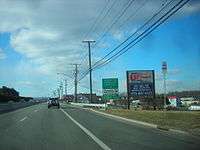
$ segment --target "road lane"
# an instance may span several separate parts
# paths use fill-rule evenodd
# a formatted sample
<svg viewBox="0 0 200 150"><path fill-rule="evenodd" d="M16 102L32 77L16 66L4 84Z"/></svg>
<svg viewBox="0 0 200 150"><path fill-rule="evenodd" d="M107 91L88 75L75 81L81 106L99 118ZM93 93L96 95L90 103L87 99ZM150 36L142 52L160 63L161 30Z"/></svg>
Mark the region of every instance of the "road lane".
<svg viewBox="0 0 200 150"><path fill-rule="evenodd" d="M74 119L67 113L66 114L66 110L65 112L61 107L61 111L69 118L81 129L90 137L104 150L112 150L110 148L97 137L90 131L83 126Z"/></svg>
<svg viewBox="0 0 200 150"><path fill-rule="evenodd" d="M199 149L199 143L198 139L188 136L180 134L173 134L169 132L166 132L155 129L144 127L145 126L132 125L117 121L97 114L90 111L85 110L65 105L63 108L67 113L88 129L98 137L107 145L112 149L119 150L123 149L124 150L128 149L126 150L138 149L136 150L144 149L148 149L152 150L159 149L165 150L172 149L182 149L180 150L186 149L184 150L191 149Z"/></svg>
<svg viewBox="0 0 200 150"><path fill-rule="evenodd" d="M57 149L62 150L75 150L79 149L84 150L102 150L102 148L76 124L60 110L55 108L47 109L46 103L37 105L0 115L0 149L7 150L44 150L53 150ZM150 150L159 149L165 150L170 149L199 149L198 141L190 136L176 135L170 133L157 130L136 125L132 125L121 122L102 116L90 111L72 107L68 105L61 106L71 117L88 130L96 137L113 150L150 149Z"/></svg>
<svg viewBox="0 0 200 150"><path fill-rule="evenodd" d="M39 110L41 107L41 105L34 105L27 107L10 112L1 114L0 115L0 131L8 130L10 128L14 126L22 119L27 116L27 117L32 115L34 110L37 108Z"/></svg>
<svg viewBox="0 0 200 150"><path fill-rule="evenodd" d="M27 117L27 116L23 118L19 121L23 121L27 119L29 117Z"/></svg>
<svg viewBox="0 0 200 150"><path fill-rule="evenodd" d="M87 149L101 150L101 147L92 140L75 124L68 118L65 117L63 113L58 109L54 108L48 109L46 105L42 104L43 105L39 105L33 109L30 109L31 115L29 114L28 118L21 122L17 121L13 123L12 127L5 131L0 129L0 138L1 136L0 148L4 150L13 150L17 149L22 150L56 150L54 149L63 150L69 150L84 149L89 150ZM35 108L36 109L40 110L36 113L34 112Z"/></svg>

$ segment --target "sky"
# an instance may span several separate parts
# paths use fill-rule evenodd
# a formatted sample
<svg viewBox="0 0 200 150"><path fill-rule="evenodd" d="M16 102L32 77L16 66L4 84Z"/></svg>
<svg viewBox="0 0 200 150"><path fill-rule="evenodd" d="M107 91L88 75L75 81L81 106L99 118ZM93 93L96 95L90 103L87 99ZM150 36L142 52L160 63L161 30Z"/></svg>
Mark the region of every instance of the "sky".
<svg viewBox="0 0 200 150"><path fill-rule="evenodd" d="M14 88L20 92L20 95L37 97L42 96L51 96L53 90L57 89L61 80L66 78L68 84L67 88L69 93L74 93L74 81L73 77L74 69L73 63L81 64L78 66L79 74L79 78L88 68L88 44L81 42L86 39L97 41L91 45L92 63L93 64L104 56L133 33L161 8L171 1L167 0L135 0L131 2L130 0L121 0L117 1L113 0L72 0L61 0L57 1L53 0L14 0L0 0L0 86L6 86ZM126 70L155 70L156 93L163 93L163 84L162 73L161 69L162 61L166 61L168 65L167 82L167 91L200 90L200 37L200 0L190 0L184 7L140 42L118 58L103 67L93 71L93 82L94 92L101 94L102 82L102 78L110 78L115 77L119 79L119 88L120 92L126 92ZM89 78L88 75L79 82L78 93L89 92ZM67 76L56 74L64 72ZM172 2L176 3L180 0L176 0ZM141 30L138 34L145 30Z"/></svg>

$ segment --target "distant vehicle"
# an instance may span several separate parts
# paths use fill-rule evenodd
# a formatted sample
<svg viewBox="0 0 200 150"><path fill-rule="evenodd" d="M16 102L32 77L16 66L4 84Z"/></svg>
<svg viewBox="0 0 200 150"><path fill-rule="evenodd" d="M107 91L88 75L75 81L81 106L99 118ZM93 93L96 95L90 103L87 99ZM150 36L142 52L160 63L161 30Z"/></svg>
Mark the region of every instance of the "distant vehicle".
<svg viewBox="0 0 200 150"><path fill-rule="evenodd" d="M140 100L134 100L130 103L133 105L140 105Z"/></svg>
<svg viewBox="0 0 200 150"><path fill-rule="evenodd" d="M200 105L191 105L188 109L188 110L195 111L200 111Z"/></svg>
<svg viewBox="0 0 200 150"><path fill-rule="evenodd" d="M24 103L27 102L23 99L19 101L22 103Z"/></svg>
<svg viewBox="0 0 200 150"><path fill-rule="evenodd" d="M7 102L9 103L7 104L13 104L15 102L11 100Z"/></svg>
<svg viewBox="0 0 200 150"><path fill-rule="evenodd" d="M60 108L60 104L58 100L59 99L54 98L50 98L47 103L48 104L48 108L52 107L53 106L57 106L58 110Z"/></svg>

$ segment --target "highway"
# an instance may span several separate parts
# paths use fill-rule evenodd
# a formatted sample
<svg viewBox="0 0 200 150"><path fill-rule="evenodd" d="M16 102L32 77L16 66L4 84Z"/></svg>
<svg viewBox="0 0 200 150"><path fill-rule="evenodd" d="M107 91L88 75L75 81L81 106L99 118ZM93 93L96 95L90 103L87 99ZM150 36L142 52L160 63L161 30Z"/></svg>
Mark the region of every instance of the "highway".
<svg viewBox="0 0 200 150"><path fill-rule="evenodd" d="M167 150L177 149L184 150L188 150L199 149L200 143L199 138L183 134L174 133L151 128L139 125L122 122L103 116L87 110L75 107L66 104L62 104L61 109L53 108L48 109L47 104L44 103L35 105L10 112L2 114L0 114L0 149L3 150L80 150L131 150L160 150L158 149Z"/></svg>

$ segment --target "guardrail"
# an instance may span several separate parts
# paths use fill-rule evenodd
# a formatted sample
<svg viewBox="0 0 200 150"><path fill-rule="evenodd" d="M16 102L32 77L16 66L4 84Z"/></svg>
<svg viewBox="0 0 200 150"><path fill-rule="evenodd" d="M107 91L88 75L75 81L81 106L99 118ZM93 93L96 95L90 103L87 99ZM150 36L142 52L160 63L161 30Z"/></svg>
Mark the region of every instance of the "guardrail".
<svg viewBox="0 0 200 150"><path fill-rule="evenodd" d="M37 104L39 103L37 102L22 102L24 103L18 102L14 102L12 103L0 103L0 114L16 110L22 108Z"/></svg>
<svg viewBox="0 0 200 150"><path fill-rule="evenodd" d="M95 104L81 103L75 103L71 102L70 104L81 107L94 108L106 108L117 109L121 108L119 109L125 109L128 107L124 105L118 105L104 104Z"/></svg>
<svg viewBox="0 0 200 150"><path fill-rule="evenodd" d="M71 102L70 104L77 106L84 107L90 107L101 108L105 108L106 106L106 104L94 104L80 103L75 103Z"/></svg>

